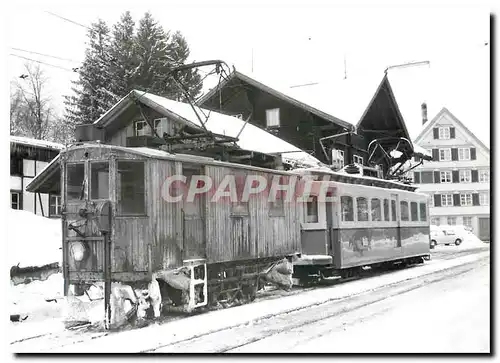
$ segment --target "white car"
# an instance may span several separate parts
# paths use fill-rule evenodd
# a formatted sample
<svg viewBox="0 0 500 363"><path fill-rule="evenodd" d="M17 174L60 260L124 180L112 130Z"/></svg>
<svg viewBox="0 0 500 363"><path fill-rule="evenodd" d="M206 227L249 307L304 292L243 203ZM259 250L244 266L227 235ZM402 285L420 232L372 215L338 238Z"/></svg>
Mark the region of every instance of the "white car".
<svg viewBox="0 0 500 363"><path fill-rule="evenodd" d="M437 245L447 245L454 244L458 246L463 242L468 232L463 226L452 226L450 225L438 226L430 225L431 243L431 248Z"/></svg>

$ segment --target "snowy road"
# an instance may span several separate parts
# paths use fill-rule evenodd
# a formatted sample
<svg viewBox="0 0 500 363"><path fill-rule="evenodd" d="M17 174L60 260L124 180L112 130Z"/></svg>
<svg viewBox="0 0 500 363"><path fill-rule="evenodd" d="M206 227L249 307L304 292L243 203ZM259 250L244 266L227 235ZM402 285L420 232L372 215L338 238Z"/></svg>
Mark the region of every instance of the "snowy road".
<svg viewBox="0 0 500 363"><path fill-rule="evenodd" d="M464 351L489 352L489 245L476 247L444 246L432 250L432 260L420 266L387 273L340 284L312 289L299 289L288 292L275 291L264 294L252 304L193 316L164 323L156 323L142 329L135 329L116 333L104 332L55 332L30 339L11 343L12 351L17 352L253 352L456 352Z"/></svg>

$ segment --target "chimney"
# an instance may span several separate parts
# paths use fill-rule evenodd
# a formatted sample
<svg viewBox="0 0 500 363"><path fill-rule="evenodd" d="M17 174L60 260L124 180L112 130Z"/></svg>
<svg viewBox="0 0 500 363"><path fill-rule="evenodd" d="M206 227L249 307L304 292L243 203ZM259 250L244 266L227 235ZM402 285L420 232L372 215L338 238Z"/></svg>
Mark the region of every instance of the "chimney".
<svg viewBox="0 0 500 363"><path fill-rule="evenodd" d="M422 116L422 125L423 125L428 121L427 112L427 105L424 101L421 106Z"/></svg>

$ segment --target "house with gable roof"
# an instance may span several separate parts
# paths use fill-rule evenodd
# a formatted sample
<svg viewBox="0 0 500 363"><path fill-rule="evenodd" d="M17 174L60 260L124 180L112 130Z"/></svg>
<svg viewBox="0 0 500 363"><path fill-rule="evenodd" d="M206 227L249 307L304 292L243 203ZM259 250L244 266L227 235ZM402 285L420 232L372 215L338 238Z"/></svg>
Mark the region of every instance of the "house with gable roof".
<svg viewBox="0 0 500 363"><path fill-rule="evenodd" d="M432 120L428 122L424 111L423 116L423 129L413 142L432 153L434 160L416 168L413 173L413 182L419 186L419 191L429 194L431 198L430 210L431 224L438 225L463 225L471 228L476 236L483 240L490 240L490 150L456 117L447 108L443 108Z"/></svg>

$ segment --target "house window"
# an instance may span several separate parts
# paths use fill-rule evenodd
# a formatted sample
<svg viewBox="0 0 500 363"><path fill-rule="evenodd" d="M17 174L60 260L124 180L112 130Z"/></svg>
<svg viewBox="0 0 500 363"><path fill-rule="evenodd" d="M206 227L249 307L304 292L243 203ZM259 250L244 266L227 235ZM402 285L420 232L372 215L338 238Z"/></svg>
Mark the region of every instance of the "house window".
<svg viewBox="0 0 500 363"><path fill-rule="evenodd" d="M318 212L318 201L316 196L312 196L309 200L306 205L306 222L309 223L318 223L319 219Z"/></svg>
<svg viewBox="0 0 500 363"><path fill-rule="evenodd" d="M117 179L118 183L117 188L118 202L117 204L118 214L123 215L145 215L145 183L144 162L132 161L117 161Z"/></svg>
<svg viewBox="0 0 500 363"><path fill-rule="evenodd" d="M353 159L354 164L363 165L363 157L357 156L359 155L355 155L354 154Z"/></svg>
<svg viewBox="0 0 500 363"><path fill-rule="evenodd" d="M442 161L451 161L451 149L449 148L445 148L447 149L439 149L439 160Z"/></svg>
<svg viewBox="0 0 500 363"><path fill-rule="evenodd" d="M92 162L91 165L91 181L90 183L91 199L109 199L109 162Z"/></svg>
<svg viewBox="0 0 500 363"><path fill-rule="evenodd" d="M400 202L401 214L401 221L409 221L409 217L408 202L406 201L402 201Z"/></svg>
<svg viewBox="0 0 500 363"><path fill-rule="evenodd" d="M368 205L367 199L363 197L358 197L357 199L356 197L357 207L357 215L358 221L367 221L369 220Z"/></svg>
<svg viewBox="0 0 500 363"><path fill-rule="evenodd" d="M470 148L459 148L458 151L458 156L459 160L470 160Z"/></svg>
<svg viewBox="0 0 500 363"><path fill-rule="evenodd" d="M472 194L468 193L463 193L465 194L460 194L460 200L461 206L471 206L473 205L472 198Z"/></svg>
<svg viewBox="0 0 500 363"><path fill-rule="evenodd" d="M461 183L470 183L471 181L471 170L460 170L459 174L459 178Z"/></svg>
<svg viewBox="0 0 500 363"><path fill-rule="evenodd" d="M453 195L451 194L442 194L441 197L441 206L453 206Z"/></svg>
<svg viewBox="0 0 500 363"><path fill-rule="evenodd" d="M426 216L427 210L427 208L426 203L419 203L420 211L420 221L426 221L427 219L427 214Z"/></svg>
<svg viewBox="0 0 500 363"><path fill-rule="evenodd" d="M61 197L58 195L52 195L52 193L49 197L49 216L60 216L61 212Z"/></svg>
<svg viewBox="0 0 500 363"><path fill-rule="evenodd" d="M158 137L163 138L164 133L167 133L168 135L167 122L168 124L168 119L164 118L159 118L161 119L156 119L152 122L154 122L154 128L156 133L155 136L158 135Z"/></svg>
<svg viewBox="0 0 500 363"><path fill-rule="evenodd" d="M341 196L341 217L343 222L350 222L354 221L353 201L352 197L348 196Z"/></svg>
<svg viewBox="0 0 500 363"><path fill-rule="evenodd" d="M389 216L389 201L388 199L384 199L384 220L386 221L390 221Z"/></svg>
<svg viewBox="0 0 500 363"><path fill-rule="evenodd" d="M18 192L10 192L11 196L11 208L14 209L18 210L21 209L20 197L20 193Z"/></svg>
<svg viewBox="0 0 500 363"><path fill-rule="evenodd" d="M381 208L381 204L380 199L371 199L371 211L372 221L381 221L382 217Z"/></svg>
<svg viewBox="0 0 500 363"><path fill-rule="evenodd" d="M489 194L484 192L479 194L479 201L480 205L485 206L489 205Z"/></svg>
<svg viewBox="0 0 500 363"><path fill-rule="evenodd" d="M452 181L452 172L450 171L441 171L440 174L440 179L441 183L451 183Z"/></svg>
<svg viewBox="0 0 500 363"><path fill-rule="evenodd" d="M146 121L142 120L135 122L135 136L142 136L151 135L151 131L150 127Z"/></svg>
<svg viewBox="0 0 500 363"><path fill-rule="evenodd" d="M479 181L482 183L488 183L489 181L489 170L480 170L479 173Z"/></svg>
<svg viewBox="0 0 500 363"><path fill-rule="evenodd" d="M279 108L274 108L276 109L270 109L266 110L266 121L267 127L279 127L280 125L280 112Z"/></svg>
<svg viewBox="0 0 500 363"><path fill-rule="evenodd" d="M448 127L439 127L439 139L450 139L450 128Z"/></svg>
<svg viewBox="0 0 500 363"><path fill-rule="evenodd" d="M74 200L83 199L84 195L84 181L85 169L83 163L78 163L76 164L67 164L67 173L66 192L67 200Z"/></svg>
<svg viewBox="0 0 500 363"><path fill-rule="evenodd" d="M447 217L447 224L450 225L456 225L456 217Z"/></svg>
<svg viewBox="0 0 500 363"><path fill-rule="evenodd" d="M472 217L468 216L470 217L465 216L461 219L463 219L463 225L467 227L472 227Z"/></svg>
<svg viewBox="0 0 500 363"><path fill-rule="evenodd" d="M344 167L345 163L344 154L344 150L332 149L332 163L340 169Z"/></svg>
<svg viewBox="0 0 500 363"><path fill-rule="evenodd" d="M439 226L440 224L440 218L438 217L434 217L432 218L431 219L431 225Z"/></svg>

